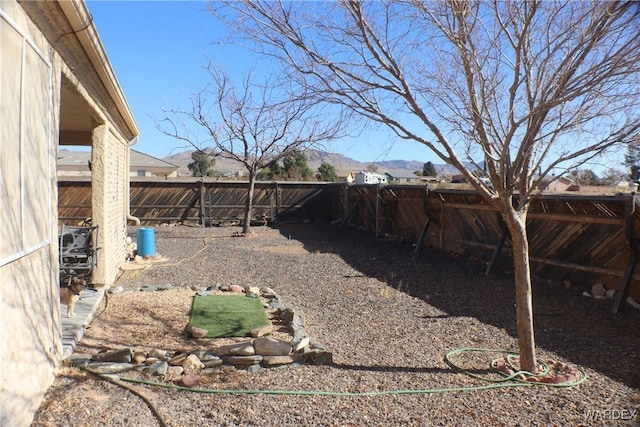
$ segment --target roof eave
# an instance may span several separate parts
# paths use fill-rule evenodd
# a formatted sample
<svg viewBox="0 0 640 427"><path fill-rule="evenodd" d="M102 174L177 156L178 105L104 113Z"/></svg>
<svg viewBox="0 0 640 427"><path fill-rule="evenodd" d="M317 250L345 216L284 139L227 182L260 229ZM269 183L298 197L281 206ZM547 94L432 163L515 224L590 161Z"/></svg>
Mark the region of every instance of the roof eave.
<svg viewBox="0 0 640 427"><path fill-rule="evenodd" d="M87 21L92 23L83 31L77 32L76 34L88 57L94 67L105 87L115 103L127 126L134 139L139 135L139 130L133 117L132 113L116 77L105 51L96 29L93 23L93 19L88 10L84 0L58 1L58 3L73 28L81 28L85 26Z"/></svg>

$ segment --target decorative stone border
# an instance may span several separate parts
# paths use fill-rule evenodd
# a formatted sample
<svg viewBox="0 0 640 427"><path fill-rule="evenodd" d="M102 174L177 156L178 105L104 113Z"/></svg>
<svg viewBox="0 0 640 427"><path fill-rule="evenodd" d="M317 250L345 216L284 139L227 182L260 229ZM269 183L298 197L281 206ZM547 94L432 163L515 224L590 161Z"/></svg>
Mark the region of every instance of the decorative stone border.
<svg viewBox="0 0 640 427"><path fill-rule="evenodd" d="M147 352L127 347L116 350L101 352L91 357L80 355L72 355L64 361L69 366L82 367L101 374L116 374L133 370L147 372L152 375L162 376L169 381L175 381L184 386L191 387L199 384L200 375L214 374L230 369L242 369L252 372L288 365L296 366L305 364L324 365L333 365L332 353L306 332L304 315L298 310L285 306L280 296L271 288L216 284L204 290L193 289L201 296L222 292L243 293L249 298L262 298L265 309L275 309L270 315L272 324L267 327L254 329L246 340L222 346L209 350L182 348L172 351L157 349ZM273 321L283 322L293 336L289 342L267 336L274 332ZM138 291L155 292L174 289L171 284L158 286L143 285ZM194 338L202 338L208 331L188 326L184 332ZM119 293L125 290L121 287L109 289L109 293Z"/></svg>

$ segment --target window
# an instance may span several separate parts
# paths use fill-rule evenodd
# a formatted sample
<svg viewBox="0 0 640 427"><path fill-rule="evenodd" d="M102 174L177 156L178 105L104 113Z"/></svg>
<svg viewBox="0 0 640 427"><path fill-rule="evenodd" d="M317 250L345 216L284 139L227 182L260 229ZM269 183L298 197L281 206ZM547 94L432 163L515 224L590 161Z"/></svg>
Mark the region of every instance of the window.
<svg viewBox="0 0 640 427"><path fill-rule="evenodd" d="M0 77L0 115L2 122L0 129L0 238L0 266L5 264L41 247L50 242L51 212L51 172L50 168L52 105L50 64L38 50L5 16L0 14L0 59L2 66Z"/></svg>

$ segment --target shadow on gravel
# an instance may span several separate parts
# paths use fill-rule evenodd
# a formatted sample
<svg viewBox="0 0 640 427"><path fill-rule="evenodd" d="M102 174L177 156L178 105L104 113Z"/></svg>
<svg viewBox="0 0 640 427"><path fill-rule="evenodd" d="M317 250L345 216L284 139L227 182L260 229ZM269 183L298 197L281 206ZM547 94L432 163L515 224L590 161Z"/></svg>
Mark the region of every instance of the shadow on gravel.
<svg viewBox="0 0 640 427"><path fill-rule="evenodd" d="M425 248L415 255L413 245L394 239L375 239L373 235L353 229L342 229L325 223L297 224L275 224L274 226L281 234L302 243L309 252L331 253L339 255L343 260L363 275L381 280L389 286L421 299L447 314L437 317L445 321L449 317L467 316L502 329L516 338L515 297L512 276L507 272L485 277L485 265L465 258L455 258L434 249ZM568 290L561 286L537 282L534 286L534 319L537 347L552 351L575 363L592 369L634 388L640 388L640 340L636 337L640 324L640 312L630 307L616 315L610 313L611 303L582 296L579 292Z"/></svg>

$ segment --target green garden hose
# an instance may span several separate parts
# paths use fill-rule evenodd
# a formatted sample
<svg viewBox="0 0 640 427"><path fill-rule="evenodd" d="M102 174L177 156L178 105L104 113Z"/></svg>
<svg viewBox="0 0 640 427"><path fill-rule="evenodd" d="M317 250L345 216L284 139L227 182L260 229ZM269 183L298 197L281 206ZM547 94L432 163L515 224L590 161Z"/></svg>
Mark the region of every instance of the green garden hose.
<svg viewBox="0 0 640 427"><path fill-rule="evenodd" d="M490 383L485 385L462 387L419 389L406 389L366 392L348 392L289 390L248 390L226 389L205 389L179 386L151 381L120 377L121 381L170 389L207 394L234 394L239 395L244 394L316 396L351 397L371 397L391 395L426 394L431 394L455 392L469 392L511 387L527 387L536 386L559 387L573 387L586 381L587 375L585 371L580 369L581 377L573 381L556 384L551 383L532 382L516 378L521 374L528 376L535 375L524 371L518 371L511 375L505 375L498 371L502 376L498 378L486 378L468 371L455 364L451 359L455 356L463 353L472 352L495 353L508 353L508 357L517 355L517 353L510 351L494 349L468 348L460 348L445 354L445 362L455 370L471 377ZM543 364L544 369L542 375L548 373L547 365ZM491 364L494 369L496 359Z"/></svg>
<svg viewBox="0 0 640 427"><path fill-rule="evenodd" d="M509 366L513 368L513 359L518 356L518 352L499 349L475 348L465 347L448 352L445 356L445 360L448 365L454 369L468 376L481 380L493 383L502 384L519 384L529 386L566 387L572 387L580 384L586 381L587 377L587 373L581 368L577 368L580 375L576 380L559 383L553 383L533 382L521 379L521 376L527 377L539 377L547 375L551 369L545 362L538 361L542 368L542 372L535 374L526 371L513 369L515 372L509 375L503 373L497 370L496 366L498 359L494 359L490 365L501 376L497 378L489 378L478 375L468 371L452 362L452 357L467 352L486 353L507 354L506 358Z"/></svg>

